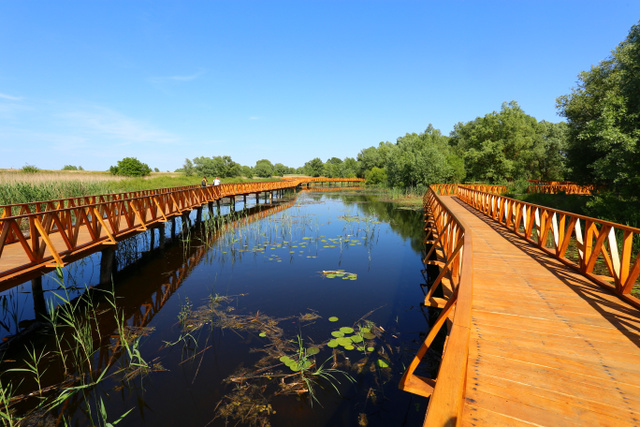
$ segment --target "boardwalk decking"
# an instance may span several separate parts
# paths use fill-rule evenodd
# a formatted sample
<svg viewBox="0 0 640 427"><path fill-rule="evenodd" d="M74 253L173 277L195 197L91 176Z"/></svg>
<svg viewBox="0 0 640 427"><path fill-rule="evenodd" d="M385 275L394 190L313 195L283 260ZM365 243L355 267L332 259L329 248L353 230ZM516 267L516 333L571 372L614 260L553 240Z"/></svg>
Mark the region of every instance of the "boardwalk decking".
<svg viewBox="0 0 640 427"><path fill-rule="evenodd" d="M474 240L473 261L473 299L471 315L471 332L462 425L484 425L607 426L640 425L640 311L545 253L530 243L519 238L499 224L453 197L441 197L448 208L471 228Z"/></svg>

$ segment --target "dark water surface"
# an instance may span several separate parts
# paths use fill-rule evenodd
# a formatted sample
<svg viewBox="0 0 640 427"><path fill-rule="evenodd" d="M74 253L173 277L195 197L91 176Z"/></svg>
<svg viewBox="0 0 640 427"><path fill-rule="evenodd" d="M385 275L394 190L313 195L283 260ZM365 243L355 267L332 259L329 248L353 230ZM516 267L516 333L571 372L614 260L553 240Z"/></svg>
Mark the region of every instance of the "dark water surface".
<svg viewBox="0 0 640 427"><path fill-rule="evenodd" d="M427 401L398 390L398 381L418 347L419 335L429 328L418 303L423 299L421 268L422 214L376 200L376 196L352 191L300 193L288 202L241 219L233 225L182 235L183 243L166 248L161 254L138 263L116 278L116 296L129 325L141 334L139 353L155 369L145 374L114 373L93 391L102 400L110 422L130 410L118 426L214 426L237 425L308 426L378 426L421 425ZM294 363L290 367L279 361L283 355L295 359L299 347L319 353L308 357L308 366ZM80 400L64 408L78 425L90 424ZM75 282L96 280L95 260L85 262L75 275ZM354 338L353 348L333 342L341 327L345 336ZM299 368L312 385L313 400L307 392ZM333 376L323 379L313 374L331 367L340 371L324 371ZM113 335L115 326L107 321L99 327Z"/></svg>

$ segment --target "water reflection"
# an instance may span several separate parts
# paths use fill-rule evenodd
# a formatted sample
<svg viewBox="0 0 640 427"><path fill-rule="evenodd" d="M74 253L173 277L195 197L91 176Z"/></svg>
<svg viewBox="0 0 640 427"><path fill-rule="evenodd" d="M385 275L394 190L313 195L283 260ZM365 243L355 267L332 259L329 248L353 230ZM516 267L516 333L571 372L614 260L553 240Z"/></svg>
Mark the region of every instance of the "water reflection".
<svg viewBox="0 0 640 427"><path fill-rule="evenodd" d="M273 425L393 425L421 422L425 401L397 390L397 382L406 362L412 357L417 333L427 327L417 304L421 300L420 247L420 215L350 192L337 193L302 193L297 199L251 216L248 212L237 219L191 230L187 235L181 235L179 244L167 245L160 256L149 256L144 263L133 264L116 277L115 297L126 321L127 330L140 334L136 348L149 365L145 375L127 376L131 373L118 367L132 357L118 341L122 330L103 304L96 309L100 349L96 356L95 372L109 366L109 376L92 388L93 402L103 402L111 421L135 407L119 425L225 425L229 423L269 422ZM82 425L91 417L80 395L73 404L63 410ZM48 384L69 380L61 366L46 372ZM235 410L245 402L257 402L259 417L249 418L249 413ZM334 376L339 382L317 375L319 369ZM318 403L311 407L310 386ZM51 339L40 348L53 348L55 344ZM309 385L305 378L319 381ZM411 216L417 221L410 227Z"/></svg>

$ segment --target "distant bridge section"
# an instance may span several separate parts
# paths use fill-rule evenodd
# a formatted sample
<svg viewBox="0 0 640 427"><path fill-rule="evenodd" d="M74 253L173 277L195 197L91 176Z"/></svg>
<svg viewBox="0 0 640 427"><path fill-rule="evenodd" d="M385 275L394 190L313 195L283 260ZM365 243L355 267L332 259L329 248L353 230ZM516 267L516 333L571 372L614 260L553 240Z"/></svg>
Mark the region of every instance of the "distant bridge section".
<svg viewBox="0 0 640 427"><path fill-rule="evenodd" d="M214 203L219 205L223 198L229 198L235 207L235 198L242 196L245 202L248 194L255 194L257 202L261 193L271 197L276 192L295 189L313 183L330 183L339 182L362 183L364 179L352 178L311 178L302 177L278 181L222 184L217 186L190 186L91 196L0 206L0 291L32 278L56 266L61 266L103 249L116 246L117 242L153 227L159 227L168 221L180 216L187 217L195 209L199 217L203 206L208 205L211 210Z"/></svg>

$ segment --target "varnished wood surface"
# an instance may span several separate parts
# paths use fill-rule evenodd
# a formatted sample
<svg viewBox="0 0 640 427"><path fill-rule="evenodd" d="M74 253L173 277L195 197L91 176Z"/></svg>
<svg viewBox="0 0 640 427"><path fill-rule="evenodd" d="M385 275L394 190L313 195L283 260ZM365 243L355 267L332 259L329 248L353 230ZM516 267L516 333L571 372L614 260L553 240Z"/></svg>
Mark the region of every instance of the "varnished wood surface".
<svg viewBox="0 0 640 427"><path fill-rule="evenodd" d="M627 426L640 426L640 311L527 242L517 237L489 218L458 201L456 197L441 197L453 213L471 226L474 241L473 258L474 272L469 357L462 425Z"/></svg>

